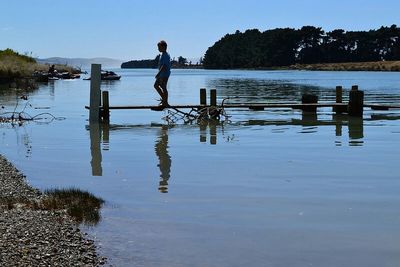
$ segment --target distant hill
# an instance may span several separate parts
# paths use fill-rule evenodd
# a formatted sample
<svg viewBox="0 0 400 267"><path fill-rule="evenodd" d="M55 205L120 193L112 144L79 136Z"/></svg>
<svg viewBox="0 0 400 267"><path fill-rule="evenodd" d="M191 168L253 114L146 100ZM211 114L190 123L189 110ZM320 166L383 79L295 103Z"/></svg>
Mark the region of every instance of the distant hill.
<svg viewBox="0 0 400 267"><path fill-rule="evenodd" d="M114 59L108 58L66 58L56 57L52 57L50 58L40 59L36 59L38 63L46 64L66 64L70 66L81 68L90 68L91 64L95 63L100 64L104 67L112 68L116 67L120 67L123 61L123 60Z"/></svg>

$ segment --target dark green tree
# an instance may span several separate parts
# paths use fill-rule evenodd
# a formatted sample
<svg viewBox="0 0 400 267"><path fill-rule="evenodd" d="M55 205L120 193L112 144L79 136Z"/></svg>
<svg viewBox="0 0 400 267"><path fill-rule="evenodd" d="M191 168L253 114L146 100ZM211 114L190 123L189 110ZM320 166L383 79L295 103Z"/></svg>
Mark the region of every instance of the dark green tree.
<svg viewBox="0 0 400 267"><path fill-rule="evenodd" d="M305 26L298 30L288 28L268 30L264 32L254 29L248 30L244 32L237 31L233 34L227 34L212 46L208 48L204 56L203 64L205 68L223 69L242 68L266 68L280 66L286 66L298 63L302 64L323 63L354 62L389 60L400 60L400 29L395 24L390 27L382 27L378 30L362 31L351 31L347 32L342 29L337 29L326 33L319 27L309 26Z"/></svg>

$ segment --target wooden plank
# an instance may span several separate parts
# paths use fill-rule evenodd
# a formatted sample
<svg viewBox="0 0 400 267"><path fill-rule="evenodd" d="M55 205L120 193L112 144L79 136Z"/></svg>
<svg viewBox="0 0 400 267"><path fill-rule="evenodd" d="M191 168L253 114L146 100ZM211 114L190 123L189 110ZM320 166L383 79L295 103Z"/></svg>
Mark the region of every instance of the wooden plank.
<svg viewBox="0 0 400 267"><path fill-rule="evenodd" d="M295 104L297 103L285 104L280 103L276 104L256 104L244 103L242 104L225 104L223 108L236 108L253 109L257 110L263 108L286 108L301 109L308 106L321 107L347 107L347 103L327 103L305 104ZM110 106L109 109L151 109L159 106L151 105L130 106ZM368 104L364 104L364 107L371 108L390 108L388 109L396 108L400 108L400 105L388 105ZM170 108L184 109L199 108L209 107L210 106L196 105L171 105ZM89 109L89 106L85 106L86 109ZM217 106L220 107L222 106Z"/></svg>
<svg viewBox="0 0 400 267"><path fill-rule="evenodd" d="M381 110L396 109L400 109L400 105L388 105L372 104L364 104L364 107L366 107L377 110Z"/></svg>

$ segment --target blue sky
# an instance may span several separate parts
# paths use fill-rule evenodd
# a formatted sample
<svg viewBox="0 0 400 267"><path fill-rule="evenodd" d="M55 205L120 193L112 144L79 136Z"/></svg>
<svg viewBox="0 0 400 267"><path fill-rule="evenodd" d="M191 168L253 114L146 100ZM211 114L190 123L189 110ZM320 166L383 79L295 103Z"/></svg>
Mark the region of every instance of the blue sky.
<svg viewBox="0 0 400 267"><path fill-rule="evenodd" d="M182 56L192 58L203 56L206 50L227 33L256 28L262 31L279 27L299 28L305 25L319 26L328 31L339 28L347 30L367 30L395 24L400 25L400 0L337 0L333 1L313 0L294 1L286 0L273 1L263 0L203 0L199 1L179 0L162 1L158 0L118 0L114 1L94 0L51 0L0 0L1 5L0 28L0 49L11 48L21 53L28 52L41 58L56 56L65 57L108 57L126 60L135 59L154 58L157 53L156 44L160 39L165 39L169 45L168 49L172 57Z"/></svg>

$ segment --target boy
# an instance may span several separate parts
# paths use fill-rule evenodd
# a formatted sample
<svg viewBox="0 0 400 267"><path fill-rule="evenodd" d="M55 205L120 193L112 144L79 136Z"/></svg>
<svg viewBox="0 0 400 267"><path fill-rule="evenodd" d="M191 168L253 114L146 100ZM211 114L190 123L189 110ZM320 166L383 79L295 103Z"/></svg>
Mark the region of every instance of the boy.
<svg viewBox="0 0 400 267"><path fill-rule="evenodd" d="M171 64L170 55L166 52L167 48L167 43L163 40L156 45L158 45L158 49L161 54L159 59L159 63L158 68L159 70L156 76L155 75L156 80L154 84L154 87L158 93L160 95L161 99L160 107L167 107L169 106L168 101L168 97L167 84L171 71Z"/></svg>

